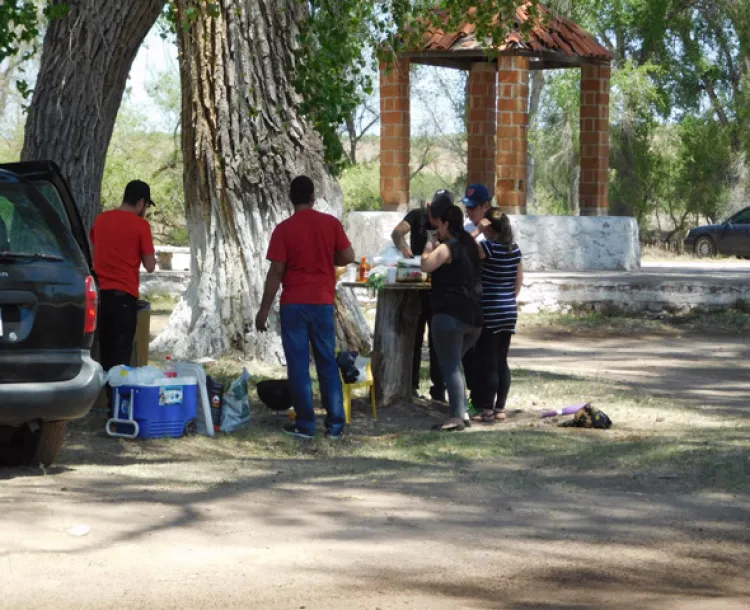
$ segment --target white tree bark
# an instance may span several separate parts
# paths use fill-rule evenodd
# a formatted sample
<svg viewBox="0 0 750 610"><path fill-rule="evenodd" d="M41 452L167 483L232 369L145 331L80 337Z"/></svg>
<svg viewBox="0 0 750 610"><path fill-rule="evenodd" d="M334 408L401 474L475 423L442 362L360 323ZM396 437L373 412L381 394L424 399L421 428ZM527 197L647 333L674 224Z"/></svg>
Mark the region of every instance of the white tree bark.
<svg viewBox="0 0 750 610"><path fill-rule="evenodd" d="M287 192L294 176L305 173L314 180L317 196L328 203L315 205L341 216L342 196L337 182L326 172L320 138L298 114L298 97L292 85L298 24L306 15L306 4L293 0L219 0L219 16L208 15L207 3L176 0L179 23L188 21L188 8L199 10L202 15L188 28L178 27L183 99L182 141L185 167L186 214L190 239L193 275L186 294L176 308L165 330L151 347L181 357L217 356L229 352L241 353L245 358L284 362L276 311L271 314L269 332L261 335L254 330L254 319L262 296L267 265L265 258L272 229L292 212Z"/></svg>

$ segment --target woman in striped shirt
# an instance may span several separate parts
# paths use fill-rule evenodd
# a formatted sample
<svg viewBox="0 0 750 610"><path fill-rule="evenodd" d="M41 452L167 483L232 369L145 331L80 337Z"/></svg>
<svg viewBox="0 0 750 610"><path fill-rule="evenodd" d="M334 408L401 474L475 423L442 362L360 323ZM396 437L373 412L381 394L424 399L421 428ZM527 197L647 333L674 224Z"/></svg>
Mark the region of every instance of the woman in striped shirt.
<svg viewBox="0 0 750 610"><path fill-rule="evenodd" d="M506 419L505 406L511 382L511 376L507 358L512 336L515 332L517 317L517 298L523 282L523 265L521 252L514 240L509 218L499 208L490 208L479 226L486 239L480 245L480 255L483 260L481 276L482 286L481 301L484 323L481 335L474 349L473 382L472 393L476 400L476 406L482 411L475 419L487 423Z"/></svg>

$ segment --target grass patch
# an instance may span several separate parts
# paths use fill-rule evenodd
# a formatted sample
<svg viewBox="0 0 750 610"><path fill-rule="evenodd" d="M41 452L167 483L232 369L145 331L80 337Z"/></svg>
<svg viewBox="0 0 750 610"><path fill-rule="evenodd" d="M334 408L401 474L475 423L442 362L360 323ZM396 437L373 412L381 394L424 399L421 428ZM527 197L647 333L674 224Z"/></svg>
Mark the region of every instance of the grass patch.
<svg viewBox="0 0 750 610"><path fill-rule="evenodd" d="M750 440L750 420L687 407L676 401L634 391L615 383L515 368L509 403L509 423L488 427L477 425L465 432L452 434L429 432L429 427L448 411L425 403L398 405L380 409L377 427L369 419L369 404L363 395L354 406L354 421L343 441L331 442L321 437L311 442L301 442L282 435L279 427L288 420L286 414L276 415L261 405L251 386L252 426L229 436L140 442L117 441L103 436L100 423L88 419L73 423L70 429L77 442L89 447L85 452L107 462L107 451L116 455L110 459L185 463L254 460L257 464L283 463L301 470L311 468L322 476L353 477L363 484L386 480L396 487L406 480L469 480L516 489L556 485L672 493L715 492L750 493L750 460L746 448ZM545 409L592 401L613 417L614 429L607 431L583 430L557 427L561 420L540 420L539 413ZM209 366L209 373L226 384L239 374L243 364L226 359ZM283 368L254 371L252 386L261 379L283 377Z"/></svg>
<svg viewBox="0 0 750 610"><path fill-rule="evenodd" d="M688 332L693 333L728 335L750 331L750 307L743 303L736 309L714 312L701 312L678 314L631 315L597 312L519 314L518 331L544 331L561 334L622 336L631 334L675 336Z"/></svg>
<svg viewBox="0 0 750 610"><path fill-rule="evenodd" d="M153 293L148 296L148 301L151 305L151 311L152 315L162 315L171 314L179 300L179 297L163 293Z"/></svg>

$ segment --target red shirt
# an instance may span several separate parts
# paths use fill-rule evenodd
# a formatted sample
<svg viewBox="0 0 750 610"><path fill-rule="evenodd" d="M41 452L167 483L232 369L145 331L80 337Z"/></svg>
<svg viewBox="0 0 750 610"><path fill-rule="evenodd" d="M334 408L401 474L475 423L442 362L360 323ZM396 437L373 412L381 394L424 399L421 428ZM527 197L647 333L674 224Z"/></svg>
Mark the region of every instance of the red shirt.
<svg viewBox="0 0 750 610"><path fill-rule="evenodd" d="M135 213L121 210L113 210L99 214L89 235L94 248L94 268L99 280L101 290L120 290L137 297L139 296L139 274L142 258L155 252L149 223Z"/></svg>
<svg viewBox="0 0 750 610"><path fill-rule="evenodd" d="M334 303L336 278L335 274L334 253L343 251L351 246L340 221L333 216L310 209L303 209L278 225L272 234L267 255L267 260L286 263L286 269L282 282L283 288L281 298L281 305L294 304L330 305Z"/></svg>

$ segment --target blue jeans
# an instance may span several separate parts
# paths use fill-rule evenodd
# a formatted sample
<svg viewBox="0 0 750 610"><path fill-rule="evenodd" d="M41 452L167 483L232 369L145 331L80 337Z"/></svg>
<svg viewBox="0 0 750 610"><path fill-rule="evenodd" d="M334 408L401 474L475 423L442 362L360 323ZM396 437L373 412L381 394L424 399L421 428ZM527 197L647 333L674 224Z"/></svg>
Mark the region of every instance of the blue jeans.
<svg viewBox="0 0 750 610"><path fill-rule="evenodd" d="M316 422L313 404L313 395L309 369L311 344L319 381L322 403L327 412L325 427L331 434L338 434L343 430L345 423L342 386L335 354L335 318L333 305L288 304L281 306L281 320L282 340L287 363L287 368L292 400L296 414L296 426L302 432L314 435L316 430Z"/></svg>

